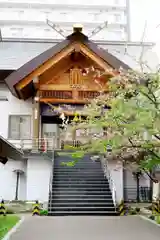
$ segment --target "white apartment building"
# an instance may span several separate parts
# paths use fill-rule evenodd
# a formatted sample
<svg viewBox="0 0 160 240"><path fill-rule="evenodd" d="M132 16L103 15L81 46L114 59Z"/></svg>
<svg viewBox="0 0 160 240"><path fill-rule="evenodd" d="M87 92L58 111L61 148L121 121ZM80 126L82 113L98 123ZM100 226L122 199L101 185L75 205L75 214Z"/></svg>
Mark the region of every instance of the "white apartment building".
<svg viewBox="0 0 160 240"><path fill-rule="evenodd" d="M100 0L99 1L93 0L87 2L83 0L79 1L75 0L48 0L44 1L40 0L0 0L0 24L1 34L3 38L47 39L62 39L62 36L46 24L46 19L50 20L54 24L63 30L63 35L66 36L72 33L72 27L74 23L79 23L83 24L85 34L92 35L92 31L103 24L105 22L107 22L107 26L102 28L102 30L90 37L94 40L118 40L130 40L130 25L129 4L129 0L106 0L108 1Z"/></svg>

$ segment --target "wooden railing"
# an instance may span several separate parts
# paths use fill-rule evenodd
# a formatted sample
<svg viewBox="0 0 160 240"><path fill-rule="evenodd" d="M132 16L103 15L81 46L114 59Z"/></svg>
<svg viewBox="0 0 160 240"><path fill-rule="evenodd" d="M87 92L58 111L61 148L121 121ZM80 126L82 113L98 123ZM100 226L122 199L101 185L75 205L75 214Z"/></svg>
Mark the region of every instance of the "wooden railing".
<svg viewBox="0 0 160 240"><path fill-rule="evenodd" d="M46 90L44 91L40 91L40 97L43 98L47 98L62 99L72 99L72 91L56 91L50 90Z"/></svg>
<svg viewBox="0 0 160 240"><path fill-rule="evenodd" d="M56 90L44 90L46 91L41 90L40 93L40 98L44 98L51 99L51 98L56 99L73 99L74 97L73 91L68 91L62 90L64 91ZM76 92L77 90L77 96L79 100L82 100L93 99L99 96L101 94L97 91L79 91L77 88ZM75 89L74 90L75 92Z"/></svg>
<svg viewBox="0 0 160 240"><path fill-rule="evenodd" d="M101 94L99 92L95 91L79 91L79 98L82 99L93 99L99 96Z"/></svg>

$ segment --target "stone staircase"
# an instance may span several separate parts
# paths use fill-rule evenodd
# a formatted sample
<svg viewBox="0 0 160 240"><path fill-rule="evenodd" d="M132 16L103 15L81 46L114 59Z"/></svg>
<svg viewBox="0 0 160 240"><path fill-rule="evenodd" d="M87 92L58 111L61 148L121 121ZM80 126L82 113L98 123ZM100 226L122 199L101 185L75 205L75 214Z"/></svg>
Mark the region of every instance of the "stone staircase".
<svg viewBox="0 0 160 240"><path fill-rule="evenodd" d="M53 176L49 195L48 214L49 216L82 215L117 215L114 204L113 205L112 195L109 186L108 180L104 178L104 174L101 165L100 161L92 161L89 155L86 155L83 159L79 160L75 165L70 167L62 165L62 162L66 162L74 160L68 156L59 156L55 157L53 169Z"/></svg>

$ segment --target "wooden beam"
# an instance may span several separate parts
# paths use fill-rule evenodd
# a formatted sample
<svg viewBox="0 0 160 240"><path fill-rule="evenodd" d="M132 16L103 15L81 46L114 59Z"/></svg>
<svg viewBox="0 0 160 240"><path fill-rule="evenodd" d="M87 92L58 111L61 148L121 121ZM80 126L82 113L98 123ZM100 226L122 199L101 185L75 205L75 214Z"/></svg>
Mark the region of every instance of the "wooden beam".
<svg viewBox="0 0 160 240"><path fill-rule="evenodd" d="M76 99L77 100L73 99L62 99L48 98L40 98L40 102L44 102L44 103L48 102L53 103L71 103L75 104L73 103L85 104L89 102L88 100L84 100Z"/></svg>
<svg viewBox="0 0 160 240"><path fill-rule="evenodd" d="M83 44L79 44L80 48L80 50L84 55L89 57L91 59L99 66L107 72L111 74L113 76L114 76L116 75L112 72L110 72L111 68L107 63L94 53L88 48L84 45Z"/></svg>
<svg viewBox="0 0 160 240"><path fill-rule="evenodd" d="M58 62L63 58L64 58L70 54L74 49L75 47L75 43L72 44L64 49L59 53L55 56L52 56L54 57L50 59L45 63L38 68L33 72L27 76L27 77L22 80L16 85L16 89L21 90L23 88L32 81L32 79L42 74Z"/></svg>
<svg viewBox="0 0 160 240"><path fill-rule="evenodd" d="M55 81L59 78L68 70L73 66L73 63L68 63L67 67L64 68L55 75L53 75L55 76L47 81L46 80L46 84L48 84L52 82L52 81L57 82Z"/></svg>
<svg viewBox="0 0 160 240"><path fill-rule="evenodd" d="M70 85L66 84L59 85L57 84L43 84L45 85L40 85L39 90L45 91L46 90L52 90L52 91L54 90L57 91L55 90L60 91L72 91L73 88ZM83 86L82 87L77 89L79 91L99 91L100 89L100 87L98 85L94 87L91 86L91 88L85 88L85 85ZM106 89L108 88L104 89L104 90L108 90Z"/></svg>
<svg viewBox="0 0 160 240"><path fill-rule="evenodd" d="M90 66L94 65L92 60L88 59L88 60L83 56L84 59L79 62L74 63L76 62L70 60L70 58L64 59L66 60L61 60L60 63L57 63L54 68L50 69L46 72L40 76L40 85L44 84L48 84L52 82L54 83L55 82L56 84L57 79L64 76L61 75L63 74L68 70L76 65L77 66L83 69ZM97 67L96 63L95 66L96 67Z"/></svg>
<svg viewBox="0 0 160 240"><path fill-rule="evenodd" d="M45 84L47 84L51 82L55 82L57 78L61 74L62 74L70 68L70 67L74 64L70 62L69 58L65 58L65 60L61 60L61 61L54 65L55 66L45 72L40 76L40 85Z"/></svg>

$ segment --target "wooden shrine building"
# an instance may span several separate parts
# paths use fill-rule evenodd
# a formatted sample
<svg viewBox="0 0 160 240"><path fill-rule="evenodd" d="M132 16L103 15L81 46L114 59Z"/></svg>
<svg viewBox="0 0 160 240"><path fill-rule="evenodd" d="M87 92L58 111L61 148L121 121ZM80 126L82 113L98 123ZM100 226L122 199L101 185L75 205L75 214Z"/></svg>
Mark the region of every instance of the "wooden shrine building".
<svg viewBox="0 0 160 240"><path fill-rule="evenodd" d="M32 98L33 104L33 138L37 139L43 137L42 124L57 123L57 120L59 113L57 112L50 111L47 103L51 103L57 106L70 106L71 110L70 114L73 115L73 109L82 108L86 101L86 99L90 99L95 98L98 94L102 87L104 91L107 91L107 83L106 79L110 79L111 77L116 75L121 67L127 69L130 67L125 64L110 53L99 47L93 42L89 40L87 36L82 33L82 26L74 26L72 34L68 36L65 40L52 47L25 64L17 70L10 74L5 80L8 87L14 96L25 101L30 98ZM103 76L99 78L100 84L97 84L94 80L94 71L87 74L85 69L89 68L93 68L101 72L104 72Z"/></svg>

